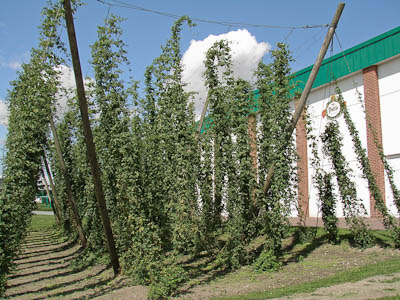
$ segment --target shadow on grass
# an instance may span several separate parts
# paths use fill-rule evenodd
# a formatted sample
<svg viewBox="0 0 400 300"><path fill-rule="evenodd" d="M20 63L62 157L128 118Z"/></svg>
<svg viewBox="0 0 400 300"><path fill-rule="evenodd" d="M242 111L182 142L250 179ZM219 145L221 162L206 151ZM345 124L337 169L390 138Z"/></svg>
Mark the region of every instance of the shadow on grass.
<svg viewBox="0 0 400 300"><path fill-rule="evenodd" d="M57 270L61 270L69 268L69 264L65 264L65 266L60 266L58 263L57 265L55 264L52 265L54 267L50 267L51 265L45 264L43 264L47 266L47 268L37 271L28 273L20 274L15 274L9 277L10 280L20 278L26 277L34 275L38 275L42 273L45 273ZM26 269L30 269L33 267L29 267ZM17 270L20 271L21 269ZM37 267L36 265L35 267Z"/></svg>
<svg viewBox="0 0 400 300"><path fill-rule="evenodd" d="M292 240L292 243L291 243L282 249L282 253L285 254L291 254L288 258L283 261L283 264L286 265L293 262L298 262L300 258L304 258L308 257L311 253L322 245L327 243L327 239L326 235L319 236L312 239L308 242L304 242L302 241L295 235ZM300 245L305 245L299 250L294 252L294 248Z"/></svg>
<svg viewBox="0 0 400 300"><path fill-rule="evenodd" d="M30 258L34 257L38 257L49 254L61 252L65 251L74 247L76 243L74 241L70 241L65 244L57 247L46 249L35 251L31 251L23 253L19 258L14 261L16 261ZM47 247L60 245L60 243L56 243Z"/></svg>
<svg viewBox="0 0 400 300"><path fill-rule="evenodd" d="M96 291L91 295L85 295L85 299L94 299L111 292L122 288L125 287L124 279L120 278L117 282L113 282L111 286L110 282L114 280L114 278L110 276L110 278L102 280L102 281L95 283L86 285L85 287L82 287L71 290L53 295L51 296L58 296L62 297L74 293L82 291L89 289L101 288L100 290ZM83 296L79 296L77 298L73 298L70 300L81 300ZM37 300L39 299L35 299L33 300Z"/></svg>
<svg viewBox="0 0 400 300"><path fill-rule="evenodd" d="M59 238L63 236L59 233L57 232L53 232L55 233L42 234L44 233L32 234L28 235L25 240L27 243L32 242L42 241L45 240L54 240Z"/></svg>
<svg viewBox="0 0 400 300"><path fill-rule="evenodd" d="M98 276L108 269L104 267L94 274L84 275L79 276L83 270L79 270L66 272L65 271L63 275L55 276L59 278L58 282L59 283L44 287L34 290L26 290L23 292L21 292L8 295L13 299L16 297L29 294L33 294L49 292L62 288L76 284L84 280L88 280ZM37 296L36 298L32 295L31 299L47 299L48 297L52 297L55 295ZM79 289L73 289L57 294L65 294L65 295L73 293ZM89 288L87 284L84 286L78 290L83 290ZM68 276L76 275L71 279L73 280L68 280ZM16 285L12 286L7 287L9 288L17 287ZM38 279L39 282L44 279ZM60 280L64 277L65 280ZM100 281L95 284L101 283ZM84 269L86 268L81 268ZM46 278L49 279L51 278Z"/></svg>
<svg viewBox="0 0 400 300"><path fill-rule="evenodd" d="M17 271L19 271L27 269L31 269L33 267L37 267L47 265L58 265L72 260L76 257L72 256L70 257L65 259L61 259L61 261L60 262L56 261L47 262L44 260L37 264L35 264L32 266L28 266L21 268L17 268Z"/></svg>
<svg viewBox="0 0 400 300"><path fill-rule="evenodd" d="M71 253L67 254L68 255L54 257L50 258L46 258L35 260L24 262L19 262L18 265L34 264L35 263L57 261L67 258L68 258L75 255L76 254L80 253L82 250L82 248L77 248L76 250Z"/></svg>
<svg viewBox="0 0 400 300"><path fill-rule="evenodd" d="M179 263L187 273L187 280L177 291L176 295L180 295L191 294L190 290L195 286L208 283L214 280L219 277L226 275L233 271L234 271L229 265L222 263L218 261L218 256L214 253L202 253L202 254L191 258L183 262Z"/></svg>
<svg viewBox="0 0 400 300"><path fill-rule="evenodd" d="M47 276L42 276L40 277L29 281L23 282L17 284L13 284L8 286L10 288L15 288L20 286L27 285L45 280L53 279L57 279L63 277L76 274L86 269L86 267L82 267L82 268L74 270L70 270L63 272L62 272ZM53 271L51 270L47 270L47 272ZM52 270L58 270L58 268L54 269ZM45 271L42 271L38 273L41 273ZM59 268L62 269L66 269L64 268Z"/></svg>
<svg viewBox="0 0 400 300"><path fill-rule="evenodd" d="M51 297L64 297L71 294L91 289L97 288L103 286L105 286L114 279L111 275L110 277L102 280L97 281L94 283L87 284L83 286L75 288L67 289L66 291L60 292L46 296L40 296L35 298L31 298L31 300L35 300L46 299L50 296ZM92 278L97 276L101 274L102 272L106 270L107 269L103 269L101 272L95 275L89 277L87 278ZM83 280L78 280L71 283L67 285L70 285L76 283ZM57 288L62 287L66 285L62 285L57 287ZM85 297L85 299L89 299L91 298ZM56 289L56 288L52 288L52 290ZM80 299L82 298L77 298Z"/></svg>
<svg viewBox="0 0 400 300"><path fill-rule="evenodd" d="M185 286L179 290L179 295L189 294L191 289L196 285L210 282L216 278L227 274L234 271L228 267L219 265L215 265L216 261L214 256L203 256L200 258L192 258L180 264L188 273L188 277L189 279ZM285 258L282 262L285 265L292 263L296 263L312 254L316 250L320 247L329 243L327 233L321 229L312 229L310 234L304 239L300 238L300 235L293 233L288 239L282 249L282 253ZM338 237L338 243L347 242L352 245L352 237L350 231L341 231ZM381 241L377 240L380 245L391 246L383 237ZM257 249L253 249L255 256L259 255L261 248L259 246Z"/></svg>
<svg viewBox="0 0 400 300"><path fill-rule="evenodd" d="M60 243L57 241L55 241L50 243L49 242L35 243L29 244L25 244L23 248L21 248L25 250L30 249L35 249L39 247L45 247L57 245Z"/></svg>
<svg viewBox="0 0 400 300"><path fill-rule="evenodd" d="M394 240L392 232L384 230L378 230L374 232L374 237L376 242L380 247L385 248L392 248L395 246L393 240Z"/></svg>

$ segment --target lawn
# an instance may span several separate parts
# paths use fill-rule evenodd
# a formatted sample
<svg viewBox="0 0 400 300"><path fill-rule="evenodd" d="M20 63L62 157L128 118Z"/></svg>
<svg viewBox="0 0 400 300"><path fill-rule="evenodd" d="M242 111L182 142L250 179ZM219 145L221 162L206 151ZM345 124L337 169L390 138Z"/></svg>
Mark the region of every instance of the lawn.
<svg viewBox="0 0 400 300"><path fill-rule="evenodd" d="M252 264L244 266L237 270L226 270L211 257L205 257L190 261L182 266L188 271L188 277L191 278L190 283L180 291L179 299L210 299L227 300L242 299L246 300L269 299L301 293L311 293L320 288L350 282L354 282L377 275L386 275L400 272L400 256L398 250L395 250L393 240L389 232L377 230L371 231L377 243L373 247L363 250L352 247L352 242L350 232L344 229L340 229L340 240L338 244L334 245L329 244L324 230L319 228L308 242L301 242L293 236L286 238L283 244L282 267L276 272L268 272L260 273L255 271ZM396 298L383 298L387 299L398 299Z"/></svg>
<svg viewBox="0 0 400 300"><path fill-rule="evenodd" d="M35 210L40 211L52 211L52 207L49 205L51 204L39 203L38 202L37 207Z"/></svg>
<svg viewBox="0 0 400 300"><path fill-rule="evenodd" d="M54 216L42 215L33 215L32 218L31 224L28 230L31 231L47 231L53 229L55 224L55 218Z"/></svg>

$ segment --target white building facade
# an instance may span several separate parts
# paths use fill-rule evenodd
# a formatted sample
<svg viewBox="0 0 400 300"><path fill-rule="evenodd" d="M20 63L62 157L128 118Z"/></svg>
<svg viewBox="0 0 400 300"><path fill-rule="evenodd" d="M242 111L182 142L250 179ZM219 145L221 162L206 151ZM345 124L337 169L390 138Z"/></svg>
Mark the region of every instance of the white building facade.
<svg viewBox="0 0 400 300"><path fill-rule="evenodd" d="M394 171L395 183L400 189L400 40L400 26L372 39L324 60L307 102L308 110L312 124L312 135L319 137L329 120L326 112L327 104L335 94L336 83L332 79L336 79L337 84L341 91L347 108L358 131L362 145L367 151L370 164L379 188L384 196L385 202L391 213L399 218L397 209L394 204L392 192L385 173L384 167L374 140L374 135L383 147L385 157ZM299 205L306 216L312 218L321 217L320 203L316 189L313 184L313 176L315 172L310 161L312 155L306 133L305 122L300 120L296 129L296 146L300 158L298 163L299 185L298 195ZM343 152L354 176L352 178L356 185L358 197L363 204L369 218L380 219L380 214L375 208L375 200L370 194L367 181L362 178L362 171L353 148L352 140L342 115L338 115L337 119L343 139ZM296 82L304 86L312 67L311 66L294 74ZM328 171L333 171L329 159L323 156L321 151L322 143L318 137L317 141L322 168ZM337 217L343 217L343 211L338 191L336 186L337 204Z"/></svg>

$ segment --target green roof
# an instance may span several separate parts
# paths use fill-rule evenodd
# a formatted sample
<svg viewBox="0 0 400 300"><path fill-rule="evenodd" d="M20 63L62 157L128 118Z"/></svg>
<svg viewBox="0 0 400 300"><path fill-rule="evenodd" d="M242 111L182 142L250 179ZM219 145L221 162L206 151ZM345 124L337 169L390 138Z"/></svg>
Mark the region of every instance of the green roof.
<svg viewBox="0 0 400 300"><path fill-rule="evenodd" d="M396 55L400 54L400 26L353 47L324 60L322 63L315 81L313 85L313 89L332 81L332 73L336 79L337 79L358 71L392 57ZM313 66L312 65L293 74L294 78L293 80L298 83L300 90L304 87Z"/></svg>

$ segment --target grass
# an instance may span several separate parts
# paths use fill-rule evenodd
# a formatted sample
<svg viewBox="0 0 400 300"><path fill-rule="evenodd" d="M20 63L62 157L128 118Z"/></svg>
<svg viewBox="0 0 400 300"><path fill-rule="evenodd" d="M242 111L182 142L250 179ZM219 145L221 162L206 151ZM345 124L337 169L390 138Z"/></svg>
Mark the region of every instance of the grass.
<svg viewBox="0 0 400 300"><path fill-rule="evenodd" d="M55 218L54 216L42 215L33 215L32 217L31 224L28 230L31 231L47 231L53 228L55 224Z"/></svg>
<svg viewBox="0 0 400 300"><path fill-rule="evenodd" d="M42 203L38 203L37 206L38 207L34 210L41 211L52 211L52 209L50 205L48 204Z"/></svg>
<svg viewBox="0 0 400 300"><path fill-rule="evenodd" d="M400 278L392 278L394 279L386 280L381 281L381 283L390 283L399 282L400 280Z"/></svg>
<svg viewBox="0 0 400 300"><path fill-rule="evenodd" d="M222 300L246 300L269 299L281 297L301 293L311 293L319 288L331 286L343 283L359 281L374 276L392 274L400 271L400 257L395 258L355 268L337 273L328 277L295 285L272 289L268 291L256 292L245 295L213 298ZM376 244L382 247L392 248L394 245L393 240L389 232L380 230L372 230L372 234L376 240ZM307 254L307 248L310 248L313 242L306 243L294 243L285 256L291 256L294 252ZM339 229L340 247L351 247L349 243L351 243L349 230L345 229ZM314 240L319 246L326 242L324 230L319 228L316 233ZM400 296L393 297L387 297L382 299L400 299Z"/></svg>
<svg viewBox="0 0 400 300"><path fill-rule="evenodd" d="M347 271L341 272L329 277L314 281L288 287L274 289L269 291L253 293L245 295L226 297L214 298L212 299L235 300L247 300L270 299L301 293L313 293L316 289L348 282L355 282L373 276L391 274L399 271L400 267L400 258L396 258L380 262L375 264L364 266ZM400 298L381 298L384 299L400 299Z"/></svg>

